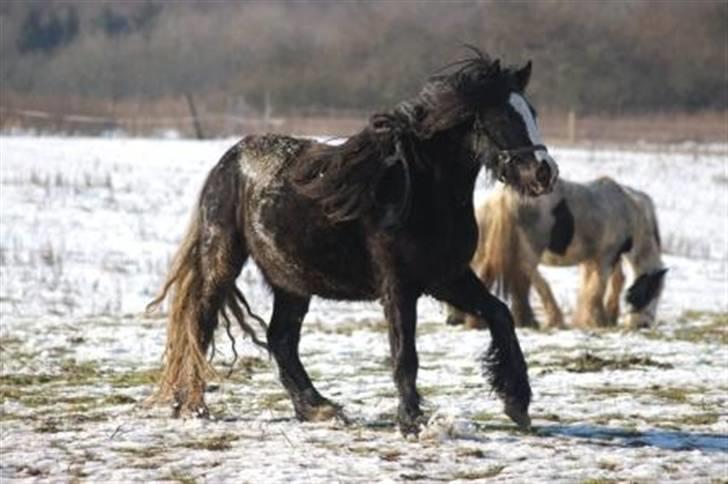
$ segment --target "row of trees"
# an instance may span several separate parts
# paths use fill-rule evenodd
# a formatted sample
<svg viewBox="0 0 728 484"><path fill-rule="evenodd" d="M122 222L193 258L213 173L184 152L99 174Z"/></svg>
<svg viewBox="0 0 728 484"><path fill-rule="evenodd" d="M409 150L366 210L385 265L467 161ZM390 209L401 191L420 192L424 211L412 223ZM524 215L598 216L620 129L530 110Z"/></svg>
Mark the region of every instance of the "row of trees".
<svg viewBox="0 0 728 484"><path fill-rule="evenodd" d="M0 94L35 96L80 96L115 102L130 99L150 100L193 93L197 98L230 96L262 110L268 98L278 112L331 107L368 110L386 107L414 93L429 73L464 54L462 43L474 44L509 63L535 62L532 92L541 107L590 113L636 113L725 109L728 104L728 1L653 1L585 2L573 0L548 0L527 2L475 1L331 1L317 0L237 2L135 0L126 2L70 0L22 1L4 0L0 5Z"/></svg>

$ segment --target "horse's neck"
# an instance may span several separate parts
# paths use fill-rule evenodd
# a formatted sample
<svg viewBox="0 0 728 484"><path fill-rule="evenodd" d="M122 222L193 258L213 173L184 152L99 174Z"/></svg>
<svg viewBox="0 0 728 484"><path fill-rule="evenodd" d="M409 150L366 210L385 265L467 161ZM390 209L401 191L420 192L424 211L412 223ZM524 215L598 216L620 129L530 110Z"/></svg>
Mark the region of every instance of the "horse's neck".
<svg viewBox="0 0 728 484"><path fill-rule="evenodd" d="M652 234L643 226L637 226L633 234L633 247L626 256L636 276L645 273L650 272L663 266L661 256L661 252Z"/></svg>

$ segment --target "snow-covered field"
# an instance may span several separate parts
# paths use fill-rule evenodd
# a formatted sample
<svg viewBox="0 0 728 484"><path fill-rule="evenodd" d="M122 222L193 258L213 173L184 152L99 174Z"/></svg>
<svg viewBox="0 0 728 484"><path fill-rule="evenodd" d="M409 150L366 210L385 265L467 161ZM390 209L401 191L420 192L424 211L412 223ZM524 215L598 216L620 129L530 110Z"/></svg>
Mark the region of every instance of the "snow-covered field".
<svg viewBox="0 0 728 484"><path fill-rule="evenodd" d="M728 147L706 145L633 149L551 148L565 178L584 181L605 174L650 193L656 202L669 269L657 327L637 332L568 330L553 332L519 330L534 389L533 433L522 434L501 414L501 404L487 389L474 359L488 344L489 334L445 326L441 308L431 300L421 300L418 339L420 358L419 386L432 419L418 441L405 441L394 427L395 390L388 371L386 329L378 304L346 304L315 300L304 327L301 356L321 392L344 406L353 423L298 424L268 357L239 337L237 370L206 396L216 420L172 420L165 408L145 408L141 402L150 394L164 343L164 320L140 315L162 280L205 175L233 140L206 141L0 137L0 399L0 480L21 479L42 481L325 482L476 481L552 482L665 481L711 482L728 480ZM576 298L576 268L543 269L568 317ZM271 301L255 268L248 267L238 282L259 314L268 315ZM219 333L216 360L224 372L233 355L223 331ZM481 185L475 197L480 201L488 191Z"/></svg>

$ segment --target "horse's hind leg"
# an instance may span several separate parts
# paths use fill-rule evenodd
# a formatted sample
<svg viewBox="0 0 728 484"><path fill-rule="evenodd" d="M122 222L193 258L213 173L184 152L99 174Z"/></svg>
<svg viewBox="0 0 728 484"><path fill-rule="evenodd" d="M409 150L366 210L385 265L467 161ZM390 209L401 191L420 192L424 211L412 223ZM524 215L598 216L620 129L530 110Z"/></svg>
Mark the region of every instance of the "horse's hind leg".
<svg viewBox="0 0 728 484"><path fill-rule="evenodd" d="M520 327L528 327L537 328L538 325L529 300L529 294L531 285L525 273L520 273L516 280L512 281L511 308L515 324Z"/></svg>
<svg viewBox="0 0 728 484"><path fill-rule="evenodd" d="M582 263L582 286L580 290L577 306L574 318L574 326L584 328L606 326L606 318L604 308L604 296L606 289L608 273L600 262L593 262Z"/></svg>
<svg viewBox="0 0 728 484"><path fill-rule="evenodd" d="M278 288L274 288L274 304L272 317L267 334L269 349L273 355L278 366L280 380L291 398L297 419L305 421L313 421L326 420L335 417L343 417L340 407L321 396L312 383L300 360L298 349L302 323L309 306L310 298L291 294Z"/></svg>
<svg viewBox="0 0 728 484"><path fill-rule="evenodd" d="M536 267L531 275L531 278L533 285L541 300L547 317L545 327L550 328L563 328L564 326L563 315L556 301L548 283L543 277Z"/></svg>
<svg viewBox="0 0 728 484"><path fill-rule="evenodd" d="M485 286L471 270L448 283L429 288L427 292L439 300L449 303L461 310L475 315L488 321L488 325L491 335L491 344L483 359L484 370L493 388L505 403L505 413L522 428L531 427L528 412L531 396L526 364L518 341L512 316L506 305L488 292Z"/></svg>

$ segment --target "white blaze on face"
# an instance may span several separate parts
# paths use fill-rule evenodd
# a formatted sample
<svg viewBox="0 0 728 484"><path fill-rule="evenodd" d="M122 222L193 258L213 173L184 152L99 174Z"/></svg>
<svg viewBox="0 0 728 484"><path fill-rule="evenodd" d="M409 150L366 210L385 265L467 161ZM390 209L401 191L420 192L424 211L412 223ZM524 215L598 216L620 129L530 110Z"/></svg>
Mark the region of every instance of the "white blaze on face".
<svg viewBox="0 0 728 484"><path fill-rule="evenodd" d="M535 119L526 101L522 95L516 93L512 93L509 98L509 103L512 107L522 118L532 145L544 145ZM551 182L555 182L556 177L558 174L558 168L555 162L546 150L537 150L534 154L537 160L546 162L551 170L552 177Z"/></svg>

